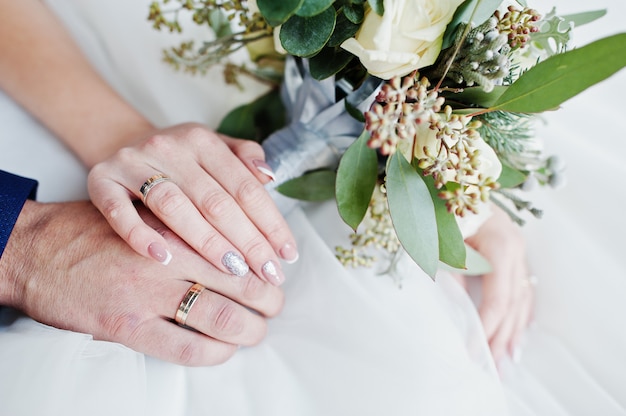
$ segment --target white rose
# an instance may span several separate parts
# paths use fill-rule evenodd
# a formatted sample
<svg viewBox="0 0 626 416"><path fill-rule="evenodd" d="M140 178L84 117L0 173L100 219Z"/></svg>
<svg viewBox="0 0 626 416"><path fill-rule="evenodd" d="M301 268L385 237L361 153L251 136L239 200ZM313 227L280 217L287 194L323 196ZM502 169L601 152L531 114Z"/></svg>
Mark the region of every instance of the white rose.
<svg viewBox="0 0 626 416"><path fill-rule="evenodd" d="M343 41L342 48L357 56L370 73L384 79L405 75L416 69L425 67L435 62L441 50L443 35L456 10L463 0L384 0L384 15L380 16L370 9L367 13L361 27L354 38Z"/></svg>

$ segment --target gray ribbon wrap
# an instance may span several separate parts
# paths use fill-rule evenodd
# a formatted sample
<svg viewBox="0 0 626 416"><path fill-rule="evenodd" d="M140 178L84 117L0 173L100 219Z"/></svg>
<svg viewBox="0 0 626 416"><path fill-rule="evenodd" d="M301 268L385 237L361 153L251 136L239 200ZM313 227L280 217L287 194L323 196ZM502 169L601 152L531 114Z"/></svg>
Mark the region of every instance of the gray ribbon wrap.
<svg viewBox="0 0 626 416"><path fill-rule="evenodd" d="M345 99L361 111L366 110L372 101L380 81L369 77L361 87L340 100L336 100L336 83L333 77L320 81L316 80L310 76L306 61L298 61L290 57L286 60L284 82L281 90L282 100L286 108L288 124L268 137L263 143L266 159L276 176L276 181L268 185L268 189L282 214L287 215L299 202L280 194L273 188L286 181L300 176L305 172L322 168L336 169L341 156L347 148L363 132L363 123L357 120L346 111Z"/></svg>

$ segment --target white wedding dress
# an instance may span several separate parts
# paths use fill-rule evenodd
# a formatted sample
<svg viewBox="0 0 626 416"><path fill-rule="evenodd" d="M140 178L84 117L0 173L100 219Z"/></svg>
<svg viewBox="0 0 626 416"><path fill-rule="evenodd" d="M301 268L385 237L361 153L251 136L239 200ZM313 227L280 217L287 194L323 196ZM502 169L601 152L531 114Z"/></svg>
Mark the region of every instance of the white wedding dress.
<svg viewBox="0 0 626 416"><path fill-rule="evenodd" d="M401 262L402 289L390 277L377 275L370 269L346 269L334 259L334 247L347 241L349 229L341 223L332 203L304 205L290 212L287 219L298 241L301 257L295 265L285 265L285 311L270 321L268 337L258 346L240 349L230 361L216 367L186 368L155 360L117 344L93 340L90 336L48 327L5 308L0 313L0 415L279 415L423 415L430 416L507 415L626 415L626 269L621 262L626 232L622 211L626 201L619 179L626 177L626 166L619 157L626 152L620 120L626 72L568 102L563 111L547 115L548 124L539 130L549 149L567 160L569 185L561 191L540 191L534 197L546 218L527 224L531 266L539 280L535 322L526 334L520 363L500 362L500 375L492 359L472 300L454 279L442 272L434 282L408 261ZM158 125L195 120L215 127L226 111L251 98L252 86L243 92L222 84L219 69L204 78L175 73L160 60L161 49L178 41L173 35L154 31L146 20L149 1L46 0L72 32L95 66L117 90ZM0 168L40 180L38 200L53 201L87 198L84 169L69 151L6 96L0 96ZM597 0L596 7L609 7L610 15L591 29L581 28L578 44L624 29L625 5L619 0ZM588 10L587 2L558 0L563 13Z"/></svg>

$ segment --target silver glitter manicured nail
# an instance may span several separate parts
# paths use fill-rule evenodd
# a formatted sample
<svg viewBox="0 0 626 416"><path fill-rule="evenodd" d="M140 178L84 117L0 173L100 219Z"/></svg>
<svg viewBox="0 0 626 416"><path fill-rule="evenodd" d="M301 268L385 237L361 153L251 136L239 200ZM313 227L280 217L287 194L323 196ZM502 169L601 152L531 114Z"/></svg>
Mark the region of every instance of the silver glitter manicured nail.
<svg viewBox="0 0 626 416"><path fill-rule="evenodd" d="M279 273L277 268L274 262L270 260L263 264L262 269L263 274L269 282L275 285L279 285L283 283L284 277Z"/></svg>
<svg viewBox="0 0 626 416"><path fill-rule="evenodd" d="M235 252L229 251L222 256L222 264L233 274L237 276L241 277L247 274L249 270L249 266L241 256Z"/></svg>

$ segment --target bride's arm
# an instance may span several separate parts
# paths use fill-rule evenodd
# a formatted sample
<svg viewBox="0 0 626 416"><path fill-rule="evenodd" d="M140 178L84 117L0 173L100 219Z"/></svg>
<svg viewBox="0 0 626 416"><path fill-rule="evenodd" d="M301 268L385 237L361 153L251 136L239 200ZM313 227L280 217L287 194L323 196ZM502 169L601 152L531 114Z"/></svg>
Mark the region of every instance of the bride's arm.
<svg viewBox="0 0 626 416"><path fill-rule="evenodd" d="M240 274L247 272L249 266L260 278L278 285L284 280L278 259L294 260L298 257L294 240L284 220L263 187L270 178L262 149L255 143L221 137L200 125L192 124L157 130L137 111L120 97L94 70L61 24L40 0L0 0L0 86L68 145L92 171L89 178L89 192L93 201L119 235L138 253L167 264L171 253L164 238L142 221L133 203L142 197L140 190L144 181L162 172L173 180L153 188L146 204L160 219L209 261L222 271Z"/></svg>
<svg viewBox="0 0 626 416"><path fill-rule="evenodd" d="M73 150L85 165L90 167L115 153L120 148L140 136L145 135L153 129L151 123L118 95L93 69L69 35L50 10L40 0L0 0L0 50L2 54L0 61L0 87L53 132Z"/></svg>

